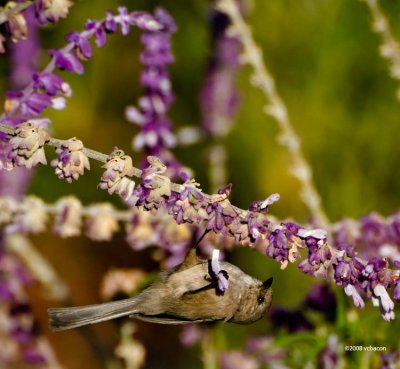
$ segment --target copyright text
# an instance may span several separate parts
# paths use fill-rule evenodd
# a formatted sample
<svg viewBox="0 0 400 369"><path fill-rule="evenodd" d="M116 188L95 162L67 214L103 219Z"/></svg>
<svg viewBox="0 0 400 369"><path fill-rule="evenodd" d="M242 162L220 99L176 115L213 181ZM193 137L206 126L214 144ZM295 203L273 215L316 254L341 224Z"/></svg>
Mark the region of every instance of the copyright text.
<svg viewBox="0 0 400 369"><path fill-rule="evenodd" d="M387 350L388 349L384 346L351 346L347 345L346 347L345 345L345 351L379 351L383 352Z"/></svg>

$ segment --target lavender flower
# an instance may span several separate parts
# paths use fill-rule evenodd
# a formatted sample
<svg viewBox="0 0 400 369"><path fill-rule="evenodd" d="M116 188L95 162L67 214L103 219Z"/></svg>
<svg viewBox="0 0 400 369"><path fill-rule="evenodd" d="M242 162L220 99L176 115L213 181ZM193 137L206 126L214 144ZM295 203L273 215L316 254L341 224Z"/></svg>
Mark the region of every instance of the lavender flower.
<svg viewBox="0 0 400 369"><path fill-rule="evenodd" d="M132 160L129 156L125 155L123 151L115 148L111 154L109 155L107 163L102 167L106 169L101 178L99 188L106 190L111 194L115 193L127 200L132 196L135 186L135 182L129 178L133 175L133 169Z"/></svg>
<svg viewBox="0 0 400 369"><path fill-rule="evenodd" d="M85 30L90 31L94 31L95 42L97 47L100 48L104 46L106 42L107 27L105 23L104 28L101 23L101 22L98 21L88 20L85 26ZM112 20L115 20L114 19L111 13ZM116 29L113 31L116 32Z"/></svg>
<svg viewBox="0 0 400 369"><path fill-rule="evenodd" d="M335 369L338 367L339 359L339 352L338 345L339 347L338 338L336 335L331 335L330 337L329 335L327 346L319 353L318 360L319 368L324 369Z"/></svg>
<svg viewBox="0 0 400 369"><path fill-rule="evenodd" d="M306 316L300 309L296 309L292 310L281 307L272 307L269 313L269 316L274 326L278 327L282 327L286 328L290 332L295 332L310 331L315 327L313 325Z"/></svg>
<svg viewBox="0 0 400 369"><path fill-rule="evenodd" d="M128 322L123 325L120 332L121 339L118 345L115 349L115 355L124 361L124 366L127 368L137 369L142 367L144 364L146 355L146 351L143 345L139 341L134 338L136 327L132 322Z"/></svg>
<svg viewBox="0 0 400 369"><path fill-rule="evenodd" d="M168 213L172 215L178 224L200 222L203 216L206 217L205 204L205 199L199 187L199 184L192 180L185 182L184 187L180 193L176 192L172 192L170 197L167 200L166 205L168 209Z"/></svg>
<svg viewBox="0 0 400 369"><path fill-rule="evenodd" d="M239 214L226 197L227 197L231 190L231 185L229 185L224 188L219 190L217 194L223 196L221 197L216 196L215 202L213 199L206 207L207 217L207 225L206 229L211 230L217 233L220 232L223 234L227 234L228 232L229 226L238 215Z"/></svg>
<svg viewBox="0 0 400 369"><path fill-rule="evenodd" d="M77 32L71 32L73 33L69 33L66 37L66 41L73 44L75 49L76 54L80 60L87 60L91 58L92 56L92 49L89 41L87 37L84 36L84 35Z"/></svg>
<svg viewBox="0 0 400 369"><path fill-rule="evenodd" d="M75 53L69 52L65 52L58 50L49 50L49 54L54 60L55 66L61 70L64 70L73 73L80 74L84 74L84 69L83 64L79 61L78 57L73 54Z"/></svg>
<svg viewBox="0 0 400 369"><path fill-rule="evenodd" d="M98 204L90 206L87 210L86 230L85 234L91 239L97 241L110 241L112 237L113 233L117 232L119 228L118 223L113 214L113 209L110 204L104 203L106 204Z"/></svg>
<svg viewBox="0 0 400 369"><path fill-rule="evenodd" d="M376 250L382 246L389 243L390 239L388 233L388 228L383 218L375 213L373 213L368 215L361 218L359 222L359 236L356 241L360 246L360 251L362 256L369 258L376 256Z"/></svg>
<svg viewBox="0 0 400 369"><path fill-rule="evenodd" d="M400 212L397 212L389 217L387 221L387 233L391 243L398 245L400 244Z"/></svg>
<svg viewBox="0 0 400 369"><path fill-rule="evenodd" d="M144 150L150 155L155 155L160 157L170 170L172 177L180 175L181 166L169 152L168 149L174 147L176 139L172 132L172 126L170 121L167 117L167 113L174 99L168 69L168 65L172 63L174 60L171 50L171 43L170 38L172 33L176 31L176 24L170 15L164 10L160 8L155 11L154 18L161 27L148 29L141 37L141 41L144 47L140 57L144 66L141 76L141 83L146 89L145 96L139 99L137 107L133 106L127 107L126 112L127 120L140 126L140 131L133 140L133 148L138 151ZM142 21L149 16L141 15L142 18L139 23L139 13L136 17L137 26Z"/></svg>
<svg viewBox="0 0 400 369"><path fill-rule="evenodd" d="M400 356L399 352L394 351L389 353L381 355L381 357L382 365L378 368L381 369L397 369L400 363Z"/></svg>
<svg viewBox="0 0 400 369"><path fill-rule="evenodd" d="M53 23L57 22L60 18L64 18L68 15L69 9L73 4L71 0L35 0L35 8L36 16L38 20L41 24L49 23Z"/></svg>
<svg viewBox="0 0 400 369"><path fill-rule="evenodd" d="M173 98L169 76L166 66L172 62L173 58L170 48L170 33L175 31L175 26L171 18L166 19L168 15L164 10L157 10L155 18L161 22L164 22L164 30L156 32L145 32L141 39L145 49L141 55L141 59L145 66L141 79L142 84L147 88L147 96L140 101L140 110L133 107L128 108L128 117L131 121L144 126L149 125L161 125L160 129L166 128L167 137L162 138L163 144L169 146L173 144L173 139L169 131L170 123L163 116L172 102ZM148 148L153 148L156 142L150 139L148 141ZM136 148L144 146L141 142L139 138L137 138ZM149 120L152 114L155 115L154 122Z"/></svg>
<svg viewBox="0 0 400 369"><path fill-rule="evenodd" d="M314 285L309 291L305 300L305 305L311 309L317 311L325 316L328 321L334 322L336 318L336 298L334 293L330 288L328 284L322 284L320 285Z"/></svg>
<svg viewBox="0 0 400 369"><path fill-rule="evenodd" d="M21 13L15 12L9 12L8 15L8 30L11 36L11 40L15 43L19 41L24 40L27 38L28 33L28 29L27 22L25 18ZM14 8L17 4L15 3L11 3Z"/></svg>
<svg viewBox="0 0 400 369"><path fill-rule="evenodd" d="M117 26L116 21L111 11L107 11L106 14L106 18L104 22L104 28L107 33L113 33L117 32Z"/></svg>
<svg viewBox="0 0 400 369"><path fill-rule="evenodd" d="M326 240L326 232L322 232L319 230L314 231L316 232L311 232L311 235L307 232L300 230L297 235L303 235L304 239L309 251L308 258L299 264L299 268L304 272L311 275L316 276L321 276L325 278L327 277L328 268L329 268L332 262L332 254L331 249Z"/></svg>
<svg viewBox="0 0 400 369"><path fill-rule="evenodd" d="M158 209L165 198L171 196L171 180L167 176L163 175L167 169L163 162L157 157L153 156L148 156L147 159L149 166L143 170L142 175L142 181L141 185L143 192L147 194L142 200L144 207L148 210L154 209Z"/></svg>
<svg viewBox="0 0 400 369"><path fill-rule="evenodd" d="M156 214L148 213L141 209L132 211L131 219L126 224L126 240L134 250L140 250L144 248L156 245L160 247L160 252L154 256L164 261L165 266L170 268L175 266L182 262L186 253L190 241L192 236L188 226L184 224L179 225L171 221L170 217L166 212L161 209Z"/></svg>
<svg viewBox="0 0 400 369"><path fill-rule="evenodd" d="M229 277L228 273L224 270L221 269L219 263L219 258L220 250L214 248L212 256L211 264L212 278L216 278L218 286L218 292L223 293L228 289L229 285Z"/></svg>
<svg viewBox="0 0 400 369"><path fill-rule="evenodd" d="M142 270L136 269L112 269L106 273L102 279L100 290L101 291L101 295L104 299L109 300L116 296L120 295L121 293L128 296L138 289L144 282L146 278L146 274Z"/></svg>
<svg viewBox="0 0 400 369"><path fill-rule="evenodd" d="M57 213L54 226L54 232L62 237L70 237L77 236L81 234L82 219L81 212L82 206L79 200L71 196L69 197L62 198L56 203L55 208Z"/></svg>
<svg viewBox="0 0 400 369"><path fill-rule="evenodd" d="M350 284L349 284L344 287L344 290L347 296L352 297L354 305L360 308L362 308L365 306L364 302L362 298L357 290L354 285Z"/></svg>
<svg viewBox="0 0 400 369"><path fill-rule="evenodd" d="M397 279L396 279L393 291L393 296L394 300L398 303L400 302L400 279L398 276Z"/></svg>
<svg viewBox="0 0 400 369"><path fill-rule="evenodd" d="M66 104L65 97L71 96L71 90L69 85L60 77L48 72L40 73L33 73L33 82L31 92L25 96L23 92L8 91L5 109L8 114L24 120L40 116L45 109L52 107L55 109L60 110L64 109Z"/></svg>
<svg viewBox="0 0 400 369"><path fill-rule="evenodd" d="M0 227L3 227L12 221L18 209L17 202L13 198L9 197L0 197Z"/></svg>
<svg viewBox="0 0 400 369"><path fill-rule="evenodd" d="M257 369L261 367L257 362L257 360L251 357L240 351L231 351L227 352L223 352L219 360L221 369Z"/></svg>
<svg viewBox="0 0 400 369"><path fill-rule="evenodd" d="M379 306L381 310L382 315L385 320L388 321L394 320L395 316L394 309L394 304L385 288L380 284L377 284L373 290L374 296L372 297L372 301L374 306Z"/></svg>
<svg viewBox="0 0 400 369"><path fill-rule="evenodd" d="M49 140L49 136L45 130L39 126L34 126L33 122L28 122L19 125L15 132L15 136L10 139L10 144L12 145L12 149L9 155L9 158L14 165L27 167L29 169L38 164L47 164L47 163L44 151L44 144Z"/></svg>
<svg viewBox="0 0 400 369"><path fill-rule="evenodd" d="M26 363L36 365L41 365L46 364L46 359L42 353L40 351L39 347L32 346L28 348L23 351L22 355L23 359Z"/></svg>
<svg viewBox="0 0 400 369"><path fill-rule="evenodd" d="M130 220L126 224L125 228L126 238L127 243L135 250L140 250L157 243L159 239L159 235L154 229L152 222L152 214L142 211L133 211Z"/></svg>
<svg viewBox="0 0 400 369"><path fill-rule="evenodd" d="M337 285L341 286L350 284L354 285L358 284L359 279L362 271L365 265L355 256L354 248L349 246L345 244L342 244L339 249L340 251L337 256L337 261L334 265L334 277Z"/></svg>
<svg viewBox="0 0 400 369"><path fill-rule="evenodd" d="M206 332L202 329L201 329L199 325L191 324L184 326L180 335L180 340L183 346L186 347L191 347L198 343L204 337Z"/></svg>
<svg viewBox="0 0 400 369"><path fill-rule="evenodd" d="M48 51L53 59L45 69L45 74L52 74L55 67L72 73L83 74L85 68L79 59L86 60L92 57L91 45L89 41L93 36L98 47L104 46L106 39L106 33L113 33L117 31L117 24L121 25L121 29L124 34L128 32L131 26L136 26L147 32L157 32L158 30L171 28L167 21L167 17L162 16L162 12L157 12L156 16L160 18L160 22L154 17L146 13L140 12L127 13L126 8L119 8L119 13L114 16L111 12L107 12L106 19L102 21L90 21L86 24L85 31L80 33L76 32L70 33L67 37L68 45L61 49ZM51 107L58 109L65 108L65 100L58 96L53 98L54 92L47 90L38 92L38 88L42 87L37 86L36 76L34 76L32 83L17 95L9 96L6 106L7 106L6 112L11 116L21 115L24 120L39 116L46 108ZM67 0L37 0L35 3L36 14L42 23L49 22L53 22L66 15L72 3ZM3 114L0 120L4 122L8 117ZM62 92L68 96L70 95L70 90ZM161 21L167 23L162 26ZM12 11L8 14L14 14ZM22 34L21 30L18 34Z"/></svg>
<svg viewBox="0 0 400 369"><path fill-rule="evenodd" d="M391 275L387 268L387 261L373 257L365 266L360 275L361 286L366 292L368 297L372 299L374 306L379 306L381 310L382 316L385 320L389 321L394 319L394 303L390 298L385 288L391 283Z"/></svg>
<svg viewBox="0 0 400 369"><path fill-rule="evenodd" d="M55 150L59 158L52 161L51 165L56 168L55 172L59 179L64 179L70 183L74 180L78 180L79 176L83 175L85 169L90 170L90 165L89 161L87 157L83 152L84 147L82 141L73 138L63 142L60 147Z"/></svg>
<svg viewBox="0 0 400 369"><path fill-rule="evenodd" d="M40 199L34 196L27 196L20 204L15 214L13 214L13 218L12 223L5 227L5 233L7 234L19 232L24 233L36 233L43 232L46 228L46 224L48 220L48 215L45 206L44 202Z"/></svg>
<svg viewBox="0 0 400 369"><path fill-rule="evenodd" d="M33 82L34 82L33 86L35 90L41 92L45 93L50 96L55 96L61 94L69 97L72 93L71 89L68 83L64 81L64 79L52 73L46 72L41 73L35 73L33 76Z"/></svg>
<svg viewBox="0 0 400 369"><path fill-rule="evenodd" d="M209 62L205 78L200 94L200 106L203 119L202 124L205 131L210 134L217 137L226 136L231 129L233 124L235 115L240 101L240 96L235 85L235 77L240 66L239 59L241 48L239 41L234 37L227 35L227 29L230 23L228 16L218 11L214 10L211 14L212 46L213 52Z"/></svg>
<svg viewBox="0 0 400 369"><path fill-rule="evenodd" d="M0 256L0 272L1 276L0 289L0 320L2 323L2 335L1 340L2 348L0 351L0 366L5 367L12 367L16 365L27 364L43 364L46 362L44 353L39 344L40 339L37 334L35 327L36 322L27 299L25 291L26 286L32 282L32 278L27 272L23 265L10 253L4 253L3 247Z"/></svg>
<svg viewBox="0 0 400 369"><path fill-rule="evenodd" d="M268 236L268 245L266 251L267 256L274 258L277 262L281 263L281 269L286 268L289 262L294 262L299 256L298 247L302 247L300 239L297 235L300 227L292 223L281 223L281 226L275 226L271 233Z"/></svg>

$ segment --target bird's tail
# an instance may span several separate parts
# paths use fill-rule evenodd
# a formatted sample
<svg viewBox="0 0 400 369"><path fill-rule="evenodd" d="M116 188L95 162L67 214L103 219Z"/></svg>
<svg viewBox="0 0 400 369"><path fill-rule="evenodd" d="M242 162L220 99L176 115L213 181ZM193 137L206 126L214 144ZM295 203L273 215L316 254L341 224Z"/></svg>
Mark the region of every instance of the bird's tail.
<svg viewBox="0 0 400 369"><path fill-rule="evenodd" d="M79 327L85 325L96 323L116 318L136 313L137 312L135 308L136 304L136 298L131 298L125 300L78 307L56 308L52 308L48 309L49 322L51 330L56 331L64 330Z"/></svg>

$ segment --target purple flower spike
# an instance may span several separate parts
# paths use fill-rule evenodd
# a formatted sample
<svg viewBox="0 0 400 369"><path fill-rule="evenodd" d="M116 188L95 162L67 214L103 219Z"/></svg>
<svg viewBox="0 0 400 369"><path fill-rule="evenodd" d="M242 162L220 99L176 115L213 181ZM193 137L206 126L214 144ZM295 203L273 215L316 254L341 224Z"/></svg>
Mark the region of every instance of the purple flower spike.
<svg viewBox="0 0 400 369"><path fill-rule="evenodd" d="M113 14L111 11L107 11L106 13L105 28L106 32L113 33L115 33L117 30L117 25L114 18Z"/></svg>
<svg viewBox="0 0 400 369"><path fill-rule="evenodd" d="M382 218L378 215L373 213L364 217L360 220L361 230L359 240L361 242L367 247L370 247L372 251L384 244L388 241L388 236L387 227L384 222Z"/></svg>
<svg viewBox="0 0 400 369"><path fill-rule="evenodd" d="M3 302L12 300L14 297L14 295L11 289L10 284L6 281L0 280L0 302L4 303Z"/></svg>
<svg viewBox="0 0 400 369"><path fill-rule="evenodd" d="M338 337L335 335L331 335L328 340L327 345L318 355L318 367L321 369L330 369L337 368L340 359L339 352L339 348L340 346L338 341Z"/></svg>
<svg viewBox="0 0 400 369"><path fill-rule="evenodd" d="M396 302L400 303L400 279L397 279L397 280L394 287L393 292L393 297Z"/></svg>
<svg viewBox="0 0 400 369"><path fill-rule="evenodd" d="M88 39L77 32L71 32L73 33L69 33L66 37L67 42L71 42L73 43L78 56L80 59L85 60L90 59L92 56L92 49L90 43Z"/></svg>
<svg viewBox="0 0 400 369"><path fill-rule="evenodd" d="M30 347L23 352L23 358L25 362L29 364L42 365L46 363L46 360L42 353L41 353L37 347Z"/></svg>
<svg viewBox="0 0 400 369"><path fill-rule="evenodd" d="M365 306L364 302L362 298L354 286L355 285L348 284L344 289L346 295L352 297L354 305L360 308L362 308Z"/></svg>
<svg viewBox="0 0 400 369"><path fill-rule="evenodd" d="M193 324L189 324L184 326L180 337L181 342L184 347L191 347L198 343L201 339L204 334L204 333L198 325Z"/></svg>
<svg viewBox="0 0 400 369"><path fill-rule="evenodd" d="M31 117L36 117L40 115L45 109L53 105L51 98L47 95L38 93L33 93L22 102L21 107L21 111L22 115L28 118Z"/></svg>
<svg viewBox="0 0 400 369"><path fill-rule="evenodd" d="M84 68L82 64L77 57L70 52L65 53L59 50L51 50L50 49L49 54L54 58L56 67L57 67L61 70L65 70L72 73L83 74L84 70Z"/></svg>
<svg viewBox="0 0 400 369"><path fill-rule="evenodd" d="M163 25L155 20L150 14L143 12L141 12L137 11L139 12L134 12L131 14L131 18L134 24L139 28L145 31L152 32L157 31L161 31L159 30L163 29Z"/></svg>
<svg viewBox="0 0 400 369"><path fill-rule="evenodd" d="M389 222L387 228L388 235L391 241L396 244L400 244L400 212L394 214L389 218Z"/></svg>
<svg viewBox="0 0 400 369"><path fill-rule="evenodd" d="M88 20L85 26L85 31L90 31L94 30L95 44L100 48L104 46L106 42L106 36L107 28L106 24L107 22L107 18L106 21L102 22L92 20ZM115 20L114 19L111 14L112 20L113 21Z"/></svg>
<svg viewBox="0 0 400 369"><path fill-rule="evenodd" d="M278 201L279 201L280 197L281 196L277 193L273 193L275 194L270 195L267 199L263 201L260 205L261 210L263 210L267 208L274 203Z"/></svg>
<svg viewBox="0 0 400 369"><path fill-rule="evenodd" d="M45 72L40 74L36 72L33 77L34 85L35 90L41 90L50 96L55 96L60 93L67 96L71 96L71 89L68 83L65 82L64 79L52 73L47 73Z"/></svg>
<svg viewBox="0 0 400 369"><path fill-rule="evenodd" d="M57 22L61 18L65 18L68 14L69 8L74 4L69 0L37 0L34 2L35 8L35 13L38 20L40 24L53 23Z"/></svg>
<svg viewBox="0 0 400 369"><path fill-rule="evenodd" d="M220 268L219 260L220 250L216 249L213 250L213 251L211 263L211 269L214 276L217 280L218 284L218 290L222 293L223 293L228 289L229 285L229 280L228 282L229 277L228 273Z"/></svg>
<svg viewBox="0 0 400 369"><path fill-rule="evenodd" d="M372 297L373 304L380 307L382 316L386 321L390 321L395 319L394 306L394 304L385 288L381 284L377 284L373 290L373 292L375 297L376 298Z"/></svg>
<svg viewBox="0 0 400 369"><path fill-rule="evenodd" d="M130 16L126 7L119 7L118 10L119 16L116 17L116 22L120 24L121 28L121 31L123 35L127 35L129 32L130 28L130 24L131 20Z"/></svg>
<svg viewBox="0 0 400 369"><path fill-rule="evenodd" d="M297 233L297 235L301 238L305 239L312 238L319 240L325 240L327 237L327 231L323 229L315 229L309 230L303 229L299 229Z"/></svg>
<svg viewBox="0 0 400 369"><path fill-rule="evenodd" d="M289 250L287 237L285 233L282 229L277 228L272 232L268 238L269 243L266 252L268 256L273 258L277 261L281 263L288 259L288 254Z"/></svg>
<svg viewBox="0 0 400 369"><path fill-rule="evenodd" d="M177 28L176 22L175 21L172 17L165 9L161 8L157 8L155 12L155 19L164 26L164 28L167 32L171 33L176 32Z"/></svg>
<svg viewBox="0 0 400 369"><path fill-rule="evenodd" d="M400 357L400 353L395 351L385 354L381 355L382 365L378 368L381 369L393 369L397 368L399 363Z"/></svg>

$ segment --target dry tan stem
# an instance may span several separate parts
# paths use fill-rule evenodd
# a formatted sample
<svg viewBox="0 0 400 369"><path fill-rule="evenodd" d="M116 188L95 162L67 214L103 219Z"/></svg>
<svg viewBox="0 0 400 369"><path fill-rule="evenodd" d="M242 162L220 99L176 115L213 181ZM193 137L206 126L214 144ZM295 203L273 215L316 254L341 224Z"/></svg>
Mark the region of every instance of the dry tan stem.
<svg viewBox="0 0 400 369"><path fill-rule="evenodd" d="M55 271L43 256L41 256L31 243L28 238L20 234L13 234L5 236L5 244L7 249L17 255L23 262L36 279L50 292L52 297L61 300L66 298L68 294L68 290L66 286L58 277Z"/></svg>
<svg viewBox="0 0 400 369"><path fill-rule="evenodd" d="M254 41L250 28L245 22L234 0L217 0L217 9L227 14L230 18L232 23L229 32L241 42L243 47L242 62L250 65L253 69L252 84L262 91L267 101L265 112L275 118L280 128L279 142L288 150L292 164L291 165L291 172L299 180L301 187L301 198L308 208L318 224L323 227L327 227L329 222L322 208L320 197L313 182L311 169L304 157L302 152L300 140L293 128L285 105L278 93L275 86L275 81L265 65L260 47Z"/></svg>
<svg viewBox="0 0 400 369"><path fill-rule="evenodd" d="M389 71L391 77L400 82L400 44L394 36L390 28L389 22L381 9L377 0L360 0L366 4L372 18L372 28L374 32L381 36L380 56L390 62ZM399 101L400 99L400 88L397 89L396 96Z"/></svg>

